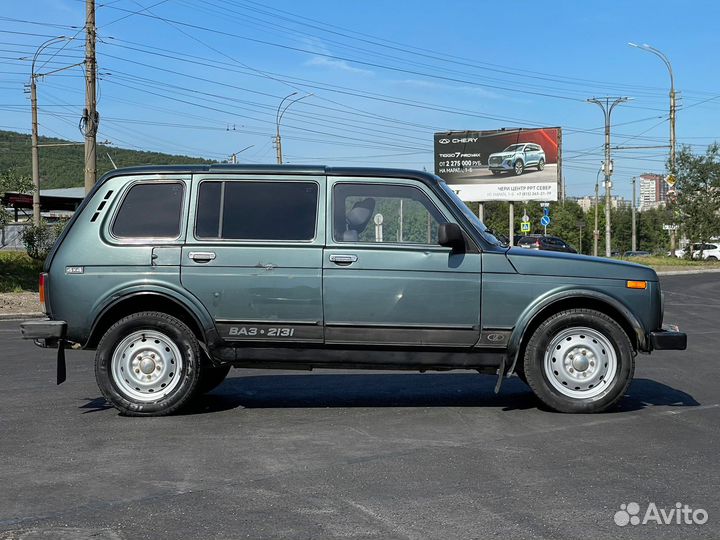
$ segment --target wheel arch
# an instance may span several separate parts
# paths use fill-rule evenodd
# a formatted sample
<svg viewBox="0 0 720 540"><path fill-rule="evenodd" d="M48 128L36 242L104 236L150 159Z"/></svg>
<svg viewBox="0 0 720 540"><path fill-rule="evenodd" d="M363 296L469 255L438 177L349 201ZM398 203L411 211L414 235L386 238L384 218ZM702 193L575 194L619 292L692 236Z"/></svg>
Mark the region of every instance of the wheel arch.
<svg viewBox="0 0 720 540"><path fill-rule="evenodd" d="M566 290L552 295L528 307L520 317L509 340L508 349L508 357L511 361L510 374L514 371L518 361L523 355L527 344L535 329L547 318L562 311L575 308L593 309L609 316L621 326L628 336L635 352L647 349L645 328L638 318L620 301L604 293L593 290Z"/></svg>
<svg viewBox="0 0 720 540"><path fill-rule="evenodd" d="M87 349L94 349L106 331L117 321L130 314L145 311L159 311L175 317L182 321L190 328L201 343L207 343L209 328L203 324L198 316L192 308L180 300L162 292L154 291L136 291L116 298L103 308L95 318L88 337L82 348Z"/></svg>

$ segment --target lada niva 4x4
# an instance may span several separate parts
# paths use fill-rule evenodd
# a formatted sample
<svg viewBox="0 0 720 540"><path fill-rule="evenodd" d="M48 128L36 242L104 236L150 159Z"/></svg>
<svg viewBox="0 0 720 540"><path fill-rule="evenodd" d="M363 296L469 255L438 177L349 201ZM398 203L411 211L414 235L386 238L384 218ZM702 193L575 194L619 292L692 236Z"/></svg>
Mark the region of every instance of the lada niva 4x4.
<svg viewBox="0 0 720 540"><path fill-rule="evenodd" d="M328 368L415 370L471 370L498 375L498 386L507 375L518 375L546 406L557 411L581 413L607 410L621 400L633 376L636 354L661 349L685 349L686 335L663 325L663 301L656 272L646 266L573 254L510 248L496 239L441 178L423 172L361 168L211 165L117 169L102 177L74 215L47 258L39 285L47 319L22 322L22 333L41 346L58 348L58 383L65 379L65 349L72 348L95 350L95 373L102 395L124 414L142 416L170 414L222 382L231 367L299 369Z"/></svg>

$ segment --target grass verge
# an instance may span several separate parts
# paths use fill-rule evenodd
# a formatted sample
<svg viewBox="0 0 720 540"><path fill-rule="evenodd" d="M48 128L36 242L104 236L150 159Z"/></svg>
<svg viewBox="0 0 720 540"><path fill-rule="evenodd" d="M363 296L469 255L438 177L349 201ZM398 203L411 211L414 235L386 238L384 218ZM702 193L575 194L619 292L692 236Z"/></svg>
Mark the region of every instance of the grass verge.
<svg viewBox="0 0 720 540"><path fill-rule="evenodd" d="M619 258L619 260L642 264L651 267L656 270L670 271L671 270L689 270L712 269L720 269L720 261L692 260L666 256L649 256L647 257L637 257Z"/></svg>
<svg viewBox="0 0 720 540"><path fill-rule="evenodd" d="M0 251L0 293L17 292L29 291L34 292L38 292L38 276L42 268L42 262L33 260L24 251Z"/></svg>

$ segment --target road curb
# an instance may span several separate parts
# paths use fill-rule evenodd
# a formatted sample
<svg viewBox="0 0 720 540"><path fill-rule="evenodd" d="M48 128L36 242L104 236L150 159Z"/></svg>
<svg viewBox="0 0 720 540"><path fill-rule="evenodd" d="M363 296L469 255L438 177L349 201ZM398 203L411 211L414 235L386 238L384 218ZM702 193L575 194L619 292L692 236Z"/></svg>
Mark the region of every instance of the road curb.
<svg viewBox="0 0 720 540"><path fill-rule="evenodd" d="M0 321L18 320L41 318L45 316L42 312L32 312L30 313L0 313Z"/></svg>
<svg viewBox="0 0 720 540"><path fill-rule="evenodd" d="M664 271L656 271L657 275L661 276L684 275L700 274L709 273L720 273L720 269L693 269L691 270L686 270Z"/></svg>

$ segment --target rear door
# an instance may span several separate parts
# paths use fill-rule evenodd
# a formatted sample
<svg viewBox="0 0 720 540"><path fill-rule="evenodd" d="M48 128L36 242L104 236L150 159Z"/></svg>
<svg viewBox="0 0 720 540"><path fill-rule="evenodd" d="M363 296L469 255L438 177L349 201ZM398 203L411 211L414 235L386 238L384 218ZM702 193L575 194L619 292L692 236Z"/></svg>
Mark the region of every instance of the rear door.
<svg viewBox="0 0 720 540"><path fill-rule="evenodd" d="M326 246L323 259L323 299L325 322L325 340L328 345L471 347L477 342L480 332L481 257L474 247L466 253L454 253L437 243L438 224L455 220L431 190L418 181L376 178L336 178L328 177L329 207Z"/></svg>
<svg viewBox="0 0 720 540"><path fill-rule="evenodd" d="M213 318L220 334L226 341L322 342L322 262L324 233L325 181L324 177L209 175L195 179L186 245L182 249L181 278L183 286L201 300Z"/></svg>

